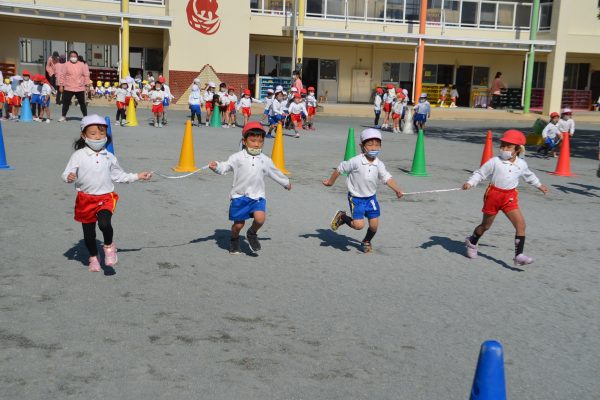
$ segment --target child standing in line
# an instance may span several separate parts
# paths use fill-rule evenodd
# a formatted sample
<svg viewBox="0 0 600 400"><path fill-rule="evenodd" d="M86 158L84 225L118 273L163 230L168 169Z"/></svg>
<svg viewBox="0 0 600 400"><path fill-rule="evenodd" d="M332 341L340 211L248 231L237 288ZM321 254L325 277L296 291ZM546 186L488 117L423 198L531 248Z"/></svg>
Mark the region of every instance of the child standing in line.
<svg viewBox="0 0 600 400"><path fill-rule="evenodd" d="M403 100L404 96L402 92L399 92L396 99L393 104L392 109L393 133L401 133L400 121L404 113L404 107Z"/></svg>
<svg viewBox="0 0 600 400"><path fill-rule="evenodd" d="M194 84L192 85L191 92L188 99L189 109L190 107L192 125L195 125L194 119L197 118L198 125L196 126L200 127L202 123L201 120L201 106L203 97L200 92L200 88L194 79Z"/></svg>
<svg viewBox="0 0 600 400"><path fill-rule="evenodd" d="M152 90L150 94L150 98L152 102L152 112L155 118L154 127L163 128L164 115L164 100L165 92L162 91L162 84L159 78L159 81L155 83L154 90Z"/></svg>
<svg viewBox="0 0 600 400"><path fill-rule="evenodd" d="M443 107L447 97L449 86L448 84L445 84L441 90L440 95L440 97L438 101L438 105L441 107Z"/></svg>
<svg viewBox="0 0 600 400"><path fill-rule="evenodd" d="M46 123L50 123L51 121L50 100L51 102L52 87L47 80L43 77L42 84L40 95L40 105L41 109L40 118L44 118L44 113L46 116Z"/></svg>
<svg viewBox="0 0 600 400"><path fill-rule="evenodd" d="M163 102L162 121L162 125L166 125L168 121L167 120L167 113L170 102L175 98L171 93L169 85L166 84L165 78L161 75L158 80L161 85L161 89L163 92Z"/></svg>
<svg viewBox="0 0 600 400"><path fill-rule="evenodd" d="M12 115L12 120L18 123L20 115L20 110L22 103L22 98L24 98L26 94L23 85L23 77L17 76L11 78L13 79L12 83L15 84L15 88L13 91L13 96L11 100L13 110Z"/></svg>
<svg viewBox="0 0 600 400"><path fill-rule="evenodd" d="M104 236L104 245L105 265L113 267L118 262L116 246L113 241L113 231L111 220L119 197L114 191L114 182L123 183L135 182L139 179L148 180L153 176L150 172L126 173L122 169L114 155L106 150L106 146L111 142L107 135L107 125L105 119L97 115L90 115L83 118L80 125L82 133L74 145L75 151L72 155L62 175L62 179L68 183L75 183L77 194L74 219L82 224L85 245L89 253L89 271L94 272L99 272L101 268L98 258L98 250L96 244L96 221Z"/></svg>
<svg viewBox="0 0 600 400"><path fill-rule="evenodd" d="M282 88L279 85L276 90L275 97L272 102L269 111L269 125L270 123L268 134L265 136L268 138L273 138L272 131L276 128L278 124L282 123L284 116L283 103L285 102Z"/></svg>
<svg viewBox="0 0 600 400"><path fill-rule="evenodd" d="M34 74L32 78L33 85L31 87L31 104L33 120L37 122L41 122L40 116L41 112L41 103L40 99L41 85L41 80L45 78L39 74Z"/></svg>
<svg viewBox="0 0 600 400"><path fill-rule="evenodd" d="M564 108L561 113L561 117L557 124L558 128L561 133L568 133L572 137L575 131L575 122L572 118L572 110L569 108Z"/></svg>
<svg viewBox="0 0 600 400"><path fill-rule="evenodd" d="M151 87L148 81L147 80L143 80L145 81L142 81L142 88L141 97L142 101L149 101L149 93L151 89Z"/></svg>
<svg viewBox="0 0 600 400"><path fill-rule="evenodd" d="M224 162L211 161L208 165L210 169L219 174L223 175L231 171L235 172L230 197L229 220L233 221L229 250L230 254L241 254L239 236L241 231L245 224L245 220L253 218L252 226L247 230L246 237L253 253L255 253L262 249L257 234L258 230L263 226L266 216L265 176L268 176L286 189L291 191L291 185L288 178L276 167L271 159L262 153L265 135L265 130L259 122L254 121L245 125L242 131L243 141L243 149L232 155Z"/></svg>
<svg viewBox="0 0 600 400"><path fill-rule="evenodd" d="M450 108L455 108L457 107L456 102L459 96L458 92L456 88L456 85L452 85L451 94L450 93L451 99L451 103Z"/></svg>
<svg viewBox="0 0 600 400"><path fill-rule="evenodd" d="M375 116L374 121L374 128L376 129L380 129L379 121L381 113L382 99L383 93L383 89L378 87L375 94L374 99L374 112Z"/></svg>
<svg viewBox="0 0 600 400"><path fill-rule="evenodd" d="M427 119L430 118L431 108L430 104L427 100L427 94L423 92L420 96L419 103L414 106L414 113L413 122L416 129L424 129Z"/></svg>
<svg viewBox="0 0 600 400"><path fill-rule="evenodd" d="M548 192L548 188L540 182L536 175L530 171L526 162L518 156L524 152L526 141L525 135L517 130L507 130L500 140L500 155L492 158L475 171L467 182L463 184L463 190L468 190L489 177L490 183L484 196L483 217L481 224L476 227L472 235L465 240L467 256L472 259L478 256L478 241L485 232L490 229L499 211L503 211L516 230L515 239L515 256L513 260L516 266L524 266L532 263L534 259L523 254L525 242L525 220L519 207L517 187L521 176L528 183L537 188L545 194Z"/></svg>
<svg viewBox="0 0 600 400"><path fill-rule="evenodd" d="M127 100L128 92L128 85L125 79L120 80L120 87L116 89L114 95L116 100L117 112L115 121L115 125L125 126L127 124L126 117Z"/></svg>
<svg viewBox="0 0 600 400"><path fill-rule="evenodd" d="M204 100L206 113L206 126L209 126L212 116L214 104L213 97L214 99L214 89L216 88L216 84L212 82L208 82L205 88Z"/></svg>
<svg viewBox="0 0 600 400"><path fill-rule="evenodd" d="M274 90L269 88L267 91L267 96L263 99L263 103L265 104L263 115L260 122L262 123L267 119L268 119L269 114L269 110L274 98Z"/></svg>
<svg viewBox="0 0 600 400"><path fill-rule="evenodd" d="M228 119L229 115L228 111L229 101L227 91L227 84L223 82L219 85L219 110L221 118L222 126L224 128L228 128Z"/></svg>
<svg viewBox="0 0 600 400"><path fill-rule="evenodd" d="M0 80L0 119L3 120L7 120L8 118L8 107L5 115L5 104L7 104L8 97L8 93L10 80L7 78L3 81Z"/></svg>
<svg viewBox="0 0 600 400"><path fill-rule="evenodd" d="M244 89L244 90L238 104L237 109L242 111L243 116L244 120L243 126L246 126L252 114L251 110L251 106L253 102L258 103L263 103L259 100L255 99L251 97L251 91L248 89Z"/></svg>
<svg viewBox="0 0 600 400"><path fill-rule="evenodd" d="M553 157L557 157L556 156L555 148L561 140L562 134L557 126L560 116L556 111L550 114L551 120L542 132L542 135L544 142L537 150L538 154L543 151L545 156L547 156L549 151L552 152Z"/></svg>
<svg viewBox="0 0 600 400"><path fill-rule="evenodd" d="M387 91L383 97L383 102L384 120L381 129L389 129L389 122L392 109L392 103L396 97L394 86L393 84L387 84Z"/></svg>
<svg viewBox="0 0 600 400"><path fill-rule="evenodd" d="M308 93L306 97L307 113L308 111L307 121L308 129L313 131L317 128L314 127L314 120L316 116L316 113L318 105L317 100L315 94L315 87L309 86L307 90Z"/></svg>
<svg viewBox="0 0 600 400"><path fill-rule="evenodd" d="M228 98L229 102L227 111L228 117L228 126L231 127L235 127L236 125L236 111L238 99L235 93L235 89L231 86L228 90Z"/></svg>
<svg viewBox="0 0 600 400"><path fill-rule="evenodd" d="M404 195L395 182L382 161L378 158L381 148L382 136L379 130L370 128L361 132L360 137L362 154L356 156L347 161L341 162L330 178L323 181L324 186L332 186L341 173L347 173L348 200L350 208L350 216L341 210L337 211L331 222L331 227L335 232L341 225L346 224L356 230L360 230L365 226L364 217L368 218L368 227L366 235L362 242L362 251L368 253L373 251L371 242L377 231L380 213L380 209L376 194L378 180L383 182L393 190L399 199Z"/></svg>
<svg viewBox="0 0 600 400"><path fill-rule="evenodd" d="M300 130L302 126L302 119L303 115L307 115L309 113L306 109L305 105L302 101L301 94L299 93L295 93L293 102L289 106L289 112L295 133L295 139L300 137L299 129Z"/></svg>

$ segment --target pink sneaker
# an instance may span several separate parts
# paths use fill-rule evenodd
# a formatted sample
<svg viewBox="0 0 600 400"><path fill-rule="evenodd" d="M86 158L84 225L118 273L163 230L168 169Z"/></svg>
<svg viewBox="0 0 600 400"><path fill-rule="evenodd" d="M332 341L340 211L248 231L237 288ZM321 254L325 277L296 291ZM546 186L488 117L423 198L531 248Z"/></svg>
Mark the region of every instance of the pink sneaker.
<svg viewBox="0 0 600 400"><path fill-rule="evenodd" d="M99 263L98 257L90 257L89 260L89 271L92 272L100 272L101 270L100 261Z"/></svg>
<svg viewBox="0 0 600 400"><path fill-rule="evenodd" d="M115 243L113 242L112 244L108 246L104 246L105 260L105 265L113 267L118 261L117 253L117 249Z"/></svg>
<svg viewBox="0 0 600 400"><path fill-rule="evenodd" d="M470 241L470 237L465 238L466 253L467 251L467 257L473 259L477 258L478 254L478 246L471 243Z"/></svg>
<svg viewBox="0 0 600 400"><path fill-rule="evenodd" d="M524 253L517 255L514 259L514 264L517 266L524 266L533 263L533 258L525 255Z"/></svg>

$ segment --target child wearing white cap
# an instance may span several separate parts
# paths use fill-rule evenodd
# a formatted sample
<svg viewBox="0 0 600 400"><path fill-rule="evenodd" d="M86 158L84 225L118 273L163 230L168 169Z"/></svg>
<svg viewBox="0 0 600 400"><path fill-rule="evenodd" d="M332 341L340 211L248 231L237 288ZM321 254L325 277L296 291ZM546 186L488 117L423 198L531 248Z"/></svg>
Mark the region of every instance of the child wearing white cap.
<svg viewBox="0 0 600 400"><path fill-rule="evenodd" d="M110 143L110 139L107 135L107 124L104 118L97 115L91 115L83 118L80 125L80 136L74 144L75 151L72 155L62 175L62 179L68 183L75 183L77 194L74 219L82 224L85 244L89 254L89 271L94 272L99 272L101 268L98 258L98 250L96 246L96 221L104 237L105 266L114 267L118 260L116 247L113 241L113 231L111 220L119 197L114 191L114 182L129 183L140 179L148 180L152 177L152 172L128 173L124 172L114 155L106 150L106 146Z"/></svg>
<svg viewBox="0 0 600 400"><path fill-rule="evenodd" d="M383 182L393 190L398 198L402 197L403 193L385 167L384 163L378 158L381 148L382 137L380 130L370 128L361 132L360 137L362 154L356 156L347 161L341 162L330 178L323 181L324 186L332 186L341 173L348 174L347 182L348 192L348 200L350 208L350 215L341 210L337 211L331 222L331 227L335 232L341 225L346 224L355 230L361 230L364 226L364 216L368 219L368 227L366 235L362 242L362 250L366 253L373 251L371 241L377 231L380 213L380 209L376 194L378 180Z"/></svg>
<svg viewBox="0 0 600 400"><path fill-rule="evenodd" d="M205 105L206 113L206 126L209 126L214 106L214 97L216 85L214 82L208 82L205 87L204 101Z"/></svg>
<svg viewBox="0 0 600 400"><path fill-rule="evenodd" d="M430 104L427 100L427 94L423 92L420 96L419 101L414 107L414 112L413 123L416 129L423 129L427 120L431 115L431 108Z"/></svg>

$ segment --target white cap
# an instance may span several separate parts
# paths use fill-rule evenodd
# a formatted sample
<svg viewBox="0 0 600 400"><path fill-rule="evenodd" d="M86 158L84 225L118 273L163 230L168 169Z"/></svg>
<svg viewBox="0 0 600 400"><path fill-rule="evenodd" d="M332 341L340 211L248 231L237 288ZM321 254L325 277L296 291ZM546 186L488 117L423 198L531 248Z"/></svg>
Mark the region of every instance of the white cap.
<svg viewBox="0 0 600 400"><path fill-rule="evenodd" d="M285 96L287 96L287 92L285 91L280 92Z"/></svg>
<svg viewBox="0 0 600 400"><path fill-rule="evenodd" d="M373 139L377 139L382 140L381 132L378 130L373 128L369 128L364 130L363 130L360 135L360 139L361 143L363 143L368 140Z"/></svg>
<svg viewBox="0 0 600 400"><path fill-rule="evenodd" d="M420 96L420 98L427 98L427 93L422 93Z"/></svg>
<svg viewBox="0 0 600 400"><path fill-rule="evenodd" d="M196 78L192 81L195 83L200 83L200 79L198 78Z"/></svg>
<svg viewBox="0 0 600 400"><path fill-rule="evenodd" d="M120 84L127 84L127 82L128 84L127 79L121 79L120 82Z"/></svg>
<svg viewBox="0 0 600 400"><path fill-rule="evenodd" d="M563 108L562 112L560 113L565 114L571 114L572 112L573 111L569 108Z"/></svg>
<svg viewBox="0 0 600 400"><path fill-rule="evenodd" d="M87 126L94 125L99 125L108 126L108 125L105 119L100 116L96 114L92 114L94 115L89 115L82 118L80 125L81 132L83 132Z"/></svg>
<svg viewBox="0 0 600 400"><path fill-rule="evenodd" d="M277 85L279 86L276 86L275 91L276 92L283 92L283 87L281 85Z"/></svg>
<svg viewBox="0 0 600 400"><path fill-rule="evenodd" d="M269 89L268 88L267 93L271 94L275 92L274 91L273 89Z"/></svg>
<svg viewBox="0 0 600 400"><path fill-rule="evenodd" d="M11 77L11 80L16 81L23 80L23 78L22 77L18 75L13 75L15 76Z"/></svg>
<svg viewBox="0 0 600 400"><path fill-rule="evenodd" d="M404 95L408 95L408 90L407 89L403 89L402 91Z"/></svg>
<svg viewBox="0 0 600 400"><path fill-rule="evenodd" d="M289 90L291 90L291 92L297 92L297 88L295 87L293 87Z"/></svg>
<svg viewBox="0 0 600 400"><path fill-rule="evenodd" d="M208 85L208 87L213 88L217 87L215 86L217 85L213 82L209 82Z"/></svg>

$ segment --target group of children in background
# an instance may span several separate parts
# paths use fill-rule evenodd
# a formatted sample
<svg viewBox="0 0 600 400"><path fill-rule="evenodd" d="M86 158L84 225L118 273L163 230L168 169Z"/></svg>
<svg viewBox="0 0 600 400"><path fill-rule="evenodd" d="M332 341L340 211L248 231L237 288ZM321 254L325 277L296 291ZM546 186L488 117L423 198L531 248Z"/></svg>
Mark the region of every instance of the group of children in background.
<svg viewBox="0 0 600 400"><path fill-rule="evenodd" d="M376 89L374 100L374 129L389 130L395 133L400 133L404 130L404 125L410 122L408 106L410 101L407 89L397 88L392 84L386 85L386 92L381 88ZM431 106L427 99L427 93L422 93L419 97L418 103L414 105L412 120L415 129L423 129L427 121L431 114ZM383 110L384 116L383 123L379 126L379 122Z"/></svg>
<svg viewBox="0 0 600 400"><path fill-rule="evenodd" d="M21 77L17 75L0 82L0 118L3 120L19 121L21 109L25 98L29 99L31 109L32 119L37 122L43 122L50 123L51 119L50 104L51 94L54 92L52 87L43 75L37 74L32 75L28 70L24 70Z"/></svg>
<svg viewBox="0 0 600 400"><path fill-rule="evenodd" d="M568 108L564 108L561 113L553 112L550 115L550 120L542 132L542 137L543 141L542 145L538 147L537 152L538 154L543 153L544 156L548 156L549 151L554 158L558 155L557 151L560 147L565 135L573 136L575 129L575 122L572 118L572 110Z"/></svg>

